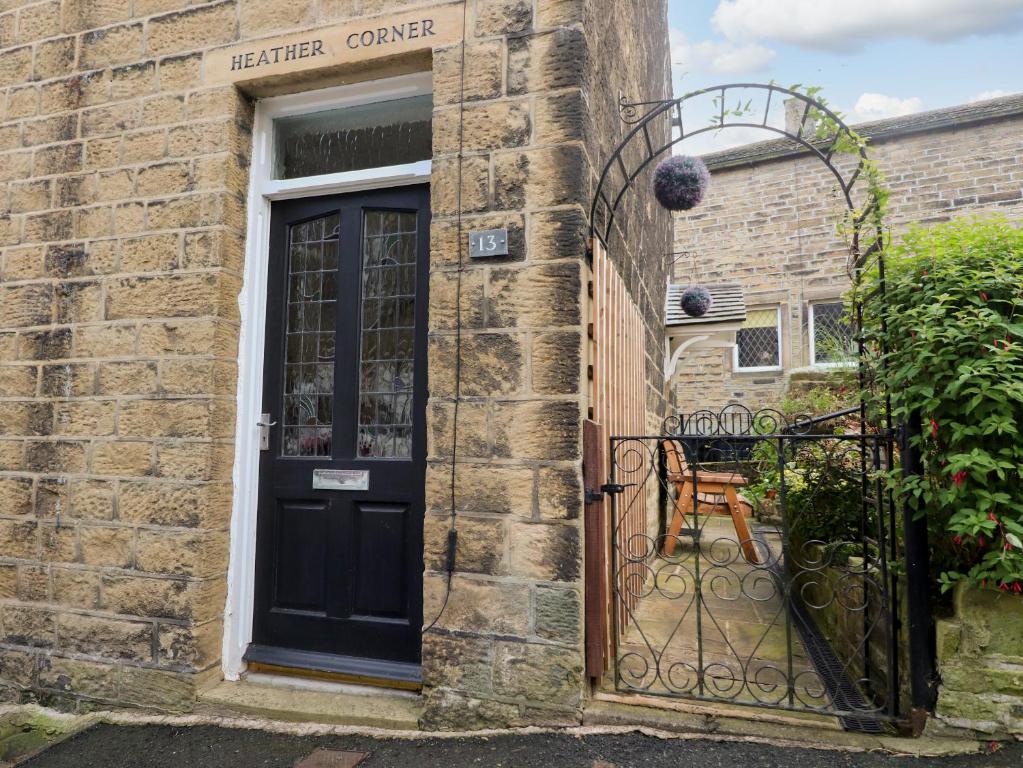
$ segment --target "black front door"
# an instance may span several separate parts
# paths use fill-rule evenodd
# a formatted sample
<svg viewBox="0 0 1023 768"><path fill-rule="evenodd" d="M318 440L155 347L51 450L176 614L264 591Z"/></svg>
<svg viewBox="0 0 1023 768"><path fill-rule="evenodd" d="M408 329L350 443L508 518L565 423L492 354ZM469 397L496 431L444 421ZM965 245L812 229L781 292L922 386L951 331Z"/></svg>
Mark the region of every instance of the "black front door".
<svg viewBox="0 0 1023 768"><path fill-rule="evenodd" d="M426 445L425 431L429 205L429 187L421 186L273 203L271 218L263 409L271 426L260 466L253 642L246 656L250 661L382 677L413 678L420 659L422 608L422 541Z"/></svg>

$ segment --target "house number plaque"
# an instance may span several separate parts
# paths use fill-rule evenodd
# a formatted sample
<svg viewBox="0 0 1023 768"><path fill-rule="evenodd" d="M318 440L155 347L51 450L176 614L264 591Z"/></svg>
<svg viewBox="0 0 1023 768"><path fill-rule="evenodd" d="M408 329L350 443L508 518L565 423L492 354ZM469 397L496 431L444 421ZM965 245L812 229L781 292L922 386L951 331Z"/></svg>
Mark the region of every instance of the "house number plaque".
<svg viewBox="0 0 1023 768"><path fill-rule="evenodd" d="M508 229L492 229L494 230L476 231L469 233L470 258L482 258L496 256L505 256L509 255L508 244Z"/></svg>
<svg viewBox="0 0 1023 768"><path fill-rule="evenodd" d="M364 491L368 491L370 474L368 470L321 470L313 470L313 488L319 490Z"/></svg>

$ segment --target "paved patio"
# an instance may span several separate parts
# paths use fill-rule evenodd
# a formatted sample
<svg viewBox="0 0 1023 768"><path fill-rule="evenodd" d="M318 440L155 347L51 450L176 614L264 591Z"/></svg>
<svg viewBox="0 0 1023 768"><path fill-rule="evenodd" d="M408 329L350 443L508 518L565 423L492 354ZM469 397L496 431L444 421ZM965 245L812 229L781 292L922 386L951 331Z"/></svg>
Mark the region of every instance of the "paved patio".
<svg viewBox="0 0 1023 768"><path fill-rule="evenodd" d="M822 706L824 689L797 631L788 621L775 570L770 566L781 559L781 535L773 526L754 524L754 537L759 541L763 565L752 565L739 555L739 544L730 518L723 516L701 516L699 521L704 549L698 558L691 539L684 538L673 556L659 555L651 565L654 575L648 577L620 648L621 689L634 688L650 694L680 693L730 701L779 703L785 701L789 679L795 683L796 706ZM701 585L701 599L697 602L694 589L698 578Z"/></svg>

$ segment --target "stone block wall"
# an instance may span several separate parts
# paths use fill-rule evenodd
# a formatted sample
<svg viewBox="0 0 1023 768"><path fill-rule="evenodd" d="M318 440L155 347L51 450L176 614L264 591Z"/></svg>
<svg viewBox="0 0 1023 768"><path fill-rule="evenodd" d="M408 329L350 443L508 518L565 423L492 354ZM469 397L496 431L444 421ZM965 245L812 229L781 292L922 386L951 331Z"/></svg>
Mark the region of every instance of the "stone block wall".
<svg viewBox="0 0 1023 768"><path fill-rule="evenodd" d="M78 711L121 704L187 710L201 685L219 679L232 501L240 290L253 101L233 86L208 86L203 58L210 49L238 40L432 4L397 0L147 0L0 2L0 701L33 700ZM621 87L669 87L664 2L593 0L469 0L464 54L460 43L433 51L435 113L432 194L425 623L436 619L446 588L443 552L449 523L453 456L459 550L447 609L424 638L423 670L427 728L577 722L583 697L580 424L585 414L586 248L588 206L596 169L621 128L609 118ZM470 228L509 227L511 256L457 267ZM661 277L648 278L637 255L621 264L650 320L651 343L659 347ZM658 250L668 247L670 224L639 206L622 219L649 226ZM462 371L456 445L454 420L456 315L461 314ZM642 16L646 26L624 25L611 43L602 37L610 14Z"/></svg>
<svg viewBox="0 0 1023 768"><path fill-rule="evenodd" d="M54 1L4 4L0 20L0 365L0 700L36 699L49 705L85 709L115 702L177 709L189 707L198 681L219 671L231 500L239 290L243 256L244 204L251 107L235 89L203 87L201 49L235 38L239 22L236 3L114 2Z"/></svg>
<svg viewBox="0 0 1023 768"><path fill-rule="evenodd" d="M937 732L945 729L964 730L990 737L1023 737L1023 601L1018 596L960 585L955 593L954 616L937 622L937 647L938 669L941 682L933 727Z"/></svg>
<svg viewBox="0 0 1023 768"><path fill-rule="evenodd" d="M582 696L580 552L580 396L584 246L578 215L585 186L579 129L584 119L580 78L587 57L580 30L583 3L503 2L480 2L470 9L464 50L465 90L461 95L462 44L436 51L429 362L430 426L425 547L424 624L437 624L424 634L423 661L427 727L439 729L575 721ZM511 253L507 258L470 261L464 247L469 230L508 227ZM445 565L453 497L458 542L449 595ZM460 150L462 216L459 224L458 187ZM461 380L454 380L460 337Z"/></svg>
<svg viewBox="0 0 1023 768"><path fill-rule="evenodd" d="M748 309L781 307L783 372L734 372L732 350L699 352L684 359L674 378L675 405L681 411L718 408L735 401L755 408L778 403L785 392L789 370L809 366L808 304L814 301L839 299L848 288L847 249L835 230L845 207L833 185L833 176L817 158L805 155L757 159L752 147L747 161L738 160L738 150L705 157L713 174L706 202L689 214L676 218L674 250L692 253L676 263L674 281L702 283L737 282L743 286ZM863 135L879 132L869 151L885 175L891 198L887 224L896 235L914 222L937 223L954 217L1000 213L1012 217L1023 217L1023 199L1018 171L1023 135L1023 98L1010 96L1005 101L1020 104L1014 112L995 119L965 119L953 125L916 132L893 132L883 136L884 122L862 126ZM911 116L900 120L908 126L926 116Z"/></svg>
<svg viewBox="0 0 1023 768"><path fill-rule="evenodd" d="M423 637L428 727L577 723L586 688L583 676L581 423L588 394L585 353L588 214L595 176L621 134L616 111L617 86L653 80L668 89L666 11L664 3L545 0L538 3L481 3L466 46L467 79L462 193L464 230L508 226L513 250L506 261L466 263L461 273L462 369L454 481L451 460L454 441L455 295L458 290L456 182L458 145L448 139L438 146L440 120L452 126L458 115L455 73L460 65L461 45L439 51L434 60L435 82L453 85L436 93L430 360L430 460L427 483L425 623L435 620L446 595L445 555L453 481L459 546L447 606L434 629ZM651 339L659 345L660 301L645 294L664 286L657 272L636 278L642 268L631 251L622 249L622 268L635 276L631 289L648 312ZM616 57L604 55L608 16L639 13L651 26L632 25L616 40ZM657 228L664 247L670 238L670 221L637 207L624 217Z"/></svg>

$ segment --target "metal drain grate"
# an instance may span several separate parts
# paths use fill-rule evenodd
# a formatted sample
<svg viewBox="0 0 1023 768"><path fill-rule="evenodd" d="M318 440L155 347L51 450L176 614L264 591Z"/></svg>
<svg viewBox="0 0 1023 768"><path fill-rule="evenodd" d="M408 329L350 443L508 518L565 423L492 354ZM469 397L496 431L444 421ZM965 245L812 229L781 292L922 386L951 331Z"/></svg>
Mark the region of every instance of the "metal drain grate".
<svg viewBox="0 0 1023 768"><path fill-rule="evenodd" d="M863 712L863 714L837 714L845 730L866 733L884 733L881 721L869 713L870 707L855 684L848 677L831 647L795 597L791 596L788 602L790 612L807 654L822 680L836 710L847 713ZM771 551L762 536L762 531L756 530L752 537L767 551ZM779 563L775 563L771 569L784 584L784 577Z"/></svg>
<svg viewBox="0 0 1023 768"><path fill-rule="evenodd" d="M863 712L863 714L839 714L838 716L845 730L866 733L882 733L883 729L880 721L868 713L871 708L855 684L850 680L827 640L822 636L813 621L807 617L803 608L796 599L790 598L789 604L791 612L807 653L823 682L836 710L849 713Z"/></svg>

